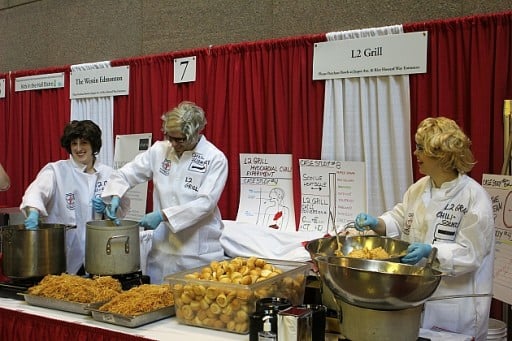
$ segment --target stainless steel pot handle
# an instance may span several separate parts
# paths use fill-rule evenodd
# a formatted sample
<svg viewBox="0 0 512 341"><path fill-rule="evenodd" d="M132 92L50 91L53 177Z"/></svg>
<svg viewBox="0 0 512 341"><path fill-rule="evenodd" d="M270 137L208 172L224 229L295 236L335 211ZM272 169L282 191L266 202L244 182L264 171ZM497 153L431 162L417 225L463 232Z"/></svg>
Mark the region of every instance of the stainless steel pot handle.
<svg viewBox="0 0 512 341"><path fill-rule="evenodd" d="M111 253L111 242L113 239L126 238L125 245L125 253L128 254L130 253L129 242L129 236L125 235L115 235L117 236L112 236L108 238L106 246L106 251L107 255L110 255Z"/></svg>

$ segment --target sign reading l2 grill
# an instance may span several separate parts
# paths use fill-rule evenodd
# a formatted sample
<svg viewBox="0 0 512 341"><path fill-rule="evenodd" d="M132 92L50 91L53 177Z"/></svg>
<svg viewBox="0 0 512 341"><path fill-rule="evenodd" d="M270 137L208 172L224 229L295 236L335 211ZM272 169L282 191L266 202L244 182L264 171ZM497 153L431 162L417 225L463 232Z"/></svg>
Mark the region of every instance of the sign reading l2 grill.
<svg viewBox="0 0 512 341"><path fill-rule="evenodd" d="M129 95L129 66L120 66L118 67L95 69L80 71L74 71L70 73L70 99L74 99L125 95Z"/></svg>
<svg viewBox="0 0 512 341"><path fill-rule="evenodd" d="M428 35L426 31L400 34L393 34L374 37L332 41L315 44L313 63L313 80L359 77L380 76L426 73L427 59L427 45Z"/></svg>

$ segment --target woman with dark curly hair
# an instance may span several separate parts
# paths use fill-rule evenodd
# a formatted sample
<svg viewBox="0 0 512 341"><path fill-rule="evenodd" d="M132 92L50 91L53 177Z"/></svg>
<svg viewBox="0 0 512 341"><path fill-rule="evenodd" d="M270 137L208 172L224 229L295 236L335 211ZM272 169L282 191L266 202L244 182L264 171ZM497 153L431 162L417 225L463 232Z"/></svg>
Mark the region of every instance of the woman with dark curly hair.
<svg viewBox="0 0 512 341"><path fill-rule="evenodd" d="M91 120L73 121L66 125L60 140L61 146L71 155L69 159L49 163L41 169L33 182L29 185L24 194L20 208L26 217L24 224L27 229L36 229L40 221L51 224L59 224L73 225L77 228L66 231L66 252L67 272L71 274L81 273L85 255L85 234L86 222L101 218L105 208L103 201L99 198L113 169L109 166L100 163L96 158L102 146L101 129ZM125 211L128 204L128 198L123 203L123 208L120 212L121 216Z"/></svg>
<svg viewBox="0 0 512 341"><path fill-rule="evenodd" d="M414 153L417 159L419 170L425 176L409 187L403 197L403 201L379 217L374 217L362 212L356 218L356 225L358 229L370 228L379 234L391 237L397 237L410 243L407 255L401 259L401 263L422 265L434 246L438 250L437 257L441 269L445 274L431 300L426 302L422 320L422 327L429 329L439 328L457 333L473 336L475 340L486 340L492 291L494 253L494 222L492 206L489 194L481 185L466 174L473 168L475 161L470 149L471 141L453 120L443 117L427 118L420 123L415 134L416 149Z"/></svg>

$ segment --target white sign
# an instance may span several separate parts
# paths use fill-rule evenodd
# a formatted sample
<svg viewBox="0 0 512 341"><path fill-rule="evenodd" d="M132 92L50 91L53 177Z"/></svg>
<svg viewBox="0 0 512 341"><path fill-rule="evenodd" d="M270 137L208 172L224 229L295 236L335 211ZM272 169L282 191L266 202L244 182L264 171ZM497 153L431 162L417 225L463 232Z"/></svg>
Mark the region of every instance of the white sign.
<svg viewBox="0 0 512 341"><path fill-rule="evenodd" d="M366 211L366 185L365 166L364 162L358 162L300 159L301 185L301 219L298 231L320 232L334 234L347 224L353 221L357 214Z"/></svg>
<svg viewBox="0 0 512 341"><path fill-rule="evenodd" d="M70 74L70 99L74 99L100 97L110 96L129 95L129 66L120 66L118 67L86 70L80 71L72 71Z"/></svg>
<svg viewBox="0 0 512 341"><path fill-rule="evenodd" d="M241 153L240 158L241 188L239 208L236 220L239 222L248 222L267 227L284 231L296 231L295 218L293 200L292 165L292 158L290 154L245 154Z"/></svg>
<svg viewBox="0 0 512 341"><path fill-rule="evenodd" d="M145 151L151 146L152 133L147 133L145 134L119 135L116 138L114 158L114 169L120 168L127 163L133 160L136 155ZM130 220L139 221L146 213L147 191L148 183L146 182L138 185L129 190L126 194L130 200L130 209L125 218Z"/></svg>
<svg viewBox="0 0 512 341"><path fill-rule="evenodd" d="M6 95L5 88L5 79L3 78L1 79L0 80L0 98L5 98L5 93Z"/></svg>
<svg viewBox="0 0 512 341"><path fill-rule="evenodd" d="M319 80L358 77L399 75L423 73L427 73L427 47L428 35L426 31L401 34L393 34L376 37L332 41L315 44L313 62L313 80Z"/></svg>
<svg viewBox="0 0 512 341"><path fill-rule="evenodd" d="M64 87L64 72L60 73L56 73L37 75L34 76L18 77L15 80L15 91L17 92L21 91L38 90L45 89L60 88Z"/></svg>
<svg viewBox="0 0 512 341"><path fill-rule="evenodd" d="M484 174L482 180L482 184L491 197L493 208L495 227L495 239L496 237L493 288L493 294L494 298L512 305L512 176L506 175L498 175Z"/></svg>
<svg viewBox="0 0 512 341"><path fill-rule="evenodd" d="M196 80L196 56L180 58L174 59L174 83L178 83L191 82Z"/></svg>

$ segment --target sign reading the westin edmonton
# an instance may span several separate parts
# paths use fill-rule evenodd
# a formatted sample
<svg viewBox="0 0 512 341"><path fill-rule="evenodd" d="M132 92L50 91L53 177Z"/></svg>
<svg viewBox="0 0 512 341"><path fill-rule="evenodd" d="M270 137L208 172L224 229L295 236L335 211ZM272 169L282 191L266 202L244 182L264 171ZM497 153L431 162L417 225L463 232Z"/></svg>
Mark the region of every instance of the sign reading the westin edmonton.
<svg viewBox="0 0 512 341"><path fill-rule="evenodd" d="M409 74L425 73L427 68L427 47L428 35L426 31L401 34L392 34L375 37L339 40L320 43L315 43L313 62L313 80L359 77L378 76L385 76Z"/></svg>
<svg viewBox="0 0 512 341"><path fill-rule="evenodd" d="M240 156L240 170L241 178L240 199L239 208L236 220L240 222L248 222L284 231L296 231L295 218L293 202L292 163L292 158L290 154L242 154Z"/></svg>
<svg viewBox="0 0 512 341"><path fill-rule="evenodd" d="M301 217L299 231L312 231L334 234L347 224L353 221L357 214L366 211L366 185L365 162L346 161L312 160L300 159L301 185Z"/></svg>
<svg viewBox="0 0 512 341"><path fill-rule="evenodd" d="M118 67L95 69L80 71L74 71L70 73L70 99L90 98L125 95L129 95L129 66L120 66Z"/></svg>

